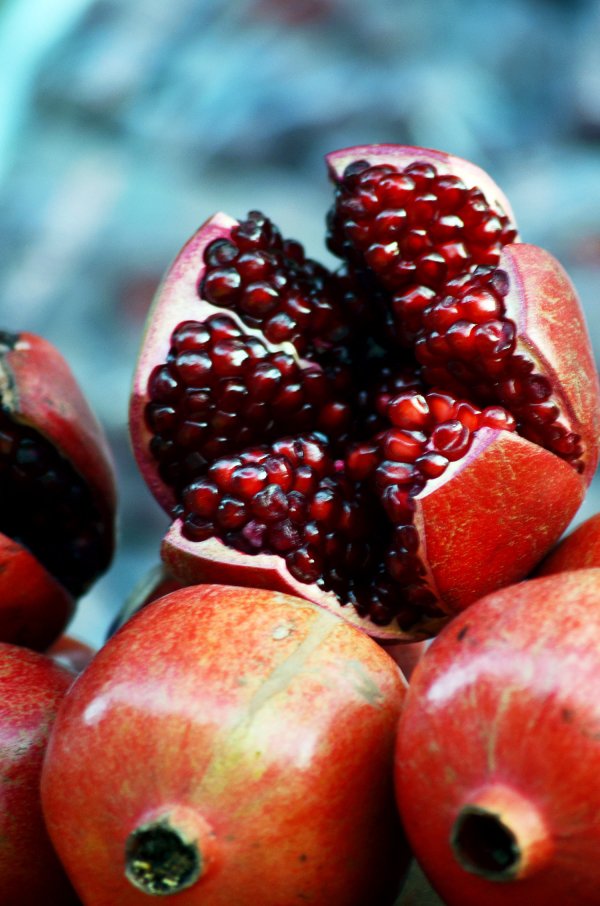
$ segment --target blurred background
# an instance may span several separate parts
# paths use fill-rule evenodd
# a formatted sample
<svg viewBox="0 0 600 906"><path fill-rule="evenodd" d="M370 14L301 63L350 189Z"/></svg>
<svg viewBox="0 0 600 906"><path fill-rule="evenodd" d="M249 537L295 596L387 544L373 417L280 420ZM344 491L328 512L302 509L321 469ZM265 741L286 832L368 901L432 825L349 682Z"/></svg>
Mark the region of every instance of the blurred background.
<svg viewBox="0 0 600 906"><path fill-rule="evenodd" d="M524 237L551 250L570 271L584 304L598 358L600 347L600 3L587 0L368 0L111 0L0 0L0 328L41 333L64 353L109 436L117 464L120 497L118 554L111 569L81 603L71 631L81 638L99 645L111 620L135 584L158 559L159 542L168 523L136 472L126 431L128 396L145 315L160 276L187 237L216 209L238 217L258 206L325 264L323 225L330 198L322 156L337 147L383 141L436 147L469 158L489 171L511 200ZM577 521L600 509L600 490L595 482Z"/></svg>

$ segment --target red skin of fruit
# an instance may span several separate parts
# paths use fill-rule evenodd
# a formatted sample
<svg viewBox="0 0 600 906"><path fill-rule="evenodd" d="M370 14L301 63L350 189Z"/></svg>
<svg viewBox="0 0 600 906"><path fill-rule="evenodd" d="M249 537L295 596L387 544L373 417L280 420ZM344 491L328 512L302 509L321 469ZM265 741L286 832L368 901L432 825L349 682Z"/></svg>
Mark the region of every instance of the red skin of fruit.
<svg viewBox="0 0 600 906"><path fill-rule="evenodd" d="M543 576L565 571L594 567L600 567L600 514L595 514L587 519L565 537L558 544L543 561L536 571L536 575Z"/></svg>
<svg viewBox="0 0 600 906"><path fill-rule="evenodd" d="M170 572L185 584L205 581L276 590L306 598L338 614L383 642L414 641L434 635L448 619L488 592L526 577L565 530L579 507L597 464L600 429L600 388L581 306L568 276L550 254L536 247L516 242L504 248L500 266L510 277L510 290L505 299L506 315L516 323L522 349L544 370L573 429L580 434L586 450L582 475L555 455L514 434L489 428L479 429L467 457L451 464L440 478L429 481L416 498L415 524L420 536L419 557L426 567L429 586L436 592L446 616L425 619L407 633L394 621L381 627L342 604L334 594L293 579L283 559L275 554L248 555L227 547L218 537L194 543L183 537L181 520L174 521L164 540L161 554ZM162 482L148 447L151 435L144 421L148 379L155 364L166 361L172 327L187 319L200 320L220 310L198 297L196 289L202 279L204 250L215 238L226 237L235 221L223 214L216 214L188 241L167 273L150 313L134 380L130 412L131 437L138 464L155 498L169 512L175 502L171 489ZM433 162L439 172L455 173L470 186L479 185L490 201L496 201L510 214L510 205L491 179L473 164L441 152L397 146L365 146L338 151L326 157L331 175L335 182L350 162L363 159L389 161L403 167L416 159Z"/></svg>
<svg viewBox="0 0 600 906"><path fill-rule="evenodd" d="M406 685L394 663L366 635L310 603L278 594L217 586L181 589L144 608L109 640L71 690L59 717L45 761L42 788L45 814L50 834L86 906L141 906L149 899L122 875L126 840L135 828L165 814L191 828L204 856L205 870L196 883L176 895L181 906L286 905L301 899L326 906L392 902L406 858L393 801L392 768L395 731Z"/></svg>
<svg viewBox="0 0 600 906"><path fill-rule="evenodd" d="M103 431L82 393L66 361L53 345L39 336L24 332L19 334L13 347L3 346L0 356L0 378L3 406L14 422L33 428L53 444L72 465L90 487L105 524L111 527L108 543L110 557L114 546L114 517L116 505L116 490L112 457ZM43 650L57 638L70 619L74 608L72 597L25 547L0 534L0 640Z"/></svg>
<svg viewBox="0 0 600 906"><path fill-rule="evenodd" d="M74 677L45 655L0 642L0 700L2 704L0 747L0 779L2 790L2 808L0 812L0 885L2 903L6 906L70 906L79 903L70 885L48 837L41 810L39 783L45 747L58 706Z"/></svg>
<svg viewBox="0 0 600 906"><path fill-rule="evenodd" d="M447 906L522 906L545 906L554 902L570 906L591 906L598 902L600 828L597 817L600 806L600 711L597 693L600 670L600 569L587 569L533 579L491 594L455 619L434 641L414 672L399 728L396 755L397 796L403 822L416 856ZM458 815L465 806L484 808L514 834L520 859L500 881L463 868L464 848L456 858L450 841Z"/></svg>

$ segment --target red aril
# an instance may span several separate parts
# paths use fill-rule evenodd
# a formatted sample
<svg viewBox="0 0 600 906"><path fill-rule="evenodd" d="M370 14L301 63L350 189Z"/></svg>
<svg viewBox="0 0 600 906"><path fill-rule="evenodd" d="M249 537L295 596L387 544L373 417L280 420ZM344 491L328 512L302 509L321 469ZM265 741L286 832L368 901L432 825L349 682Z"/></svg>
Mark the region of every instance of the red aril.
<svg viewBox="0 0 600 906"><path fill-rule="evenodd" d="M598 902L598 864L600 792L600 707L597 690L600 679L600 569L586 569L533 579L492 593L458 616L433 642L413 674L400 723L396 753L396 788L401 817L414 853L447 906L546 906L551 903L592 906Z"/></svg>
<svg viewBox="0 0 600 906"><path fill-rule="evenodd" d="M546 251L516 241L516 228L507 200L481 169L450 155L418 148L377 146L344 150L327 156L337 198L328 219L328 245L344 262L334 273L307 259L298 243L284 239L268 218L255 210L240 222L218 213L190 239L166 276L150 314L135 377L130 420L133 445L141 469L156 498L175 519L162 548L167 567L183 583L205 580L292 592L332 610L384 641L419 639L435 633L449 618L486 592L526 576L563 531L578 508L598 460L599 388L588 336L575 291L560 265Z"/></svg>
<svg viewBox="0 0 600 906"><path fill-rule="evenodd" d="M39 786L45 748L58 706L74 677L43 654L0 642L0 780L2 803L0 811L0 900L7 906L75 906L79 903L48 837L42 814Z"/></svg>
<svg viewBox="0 0 600 906"><path fill-rule="evenodd" d="M181 906L284 906L306 900L318 906L363 906L367 903L392 904L407 857L393 800L393 753L395 733L406 685L393 661L364 633L308 602L276 593L220 586L198 586L176 591L146 606L107 642L72 688L59 716L45 760L42 789L45 816L53 841L86 906L141 906L152 895L176 894Z"/></svg>

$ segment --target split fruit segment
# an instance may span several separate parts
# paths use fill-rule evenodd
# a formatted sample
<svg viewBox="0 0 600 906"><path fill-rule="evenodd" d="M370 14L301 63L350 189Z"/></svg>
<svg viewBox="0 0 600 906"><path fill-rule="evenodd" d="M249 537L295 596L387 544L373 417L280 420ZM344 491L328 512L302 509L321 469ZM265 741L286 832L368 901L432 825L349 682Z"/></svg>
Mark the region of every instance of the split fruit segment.
<svg viewBox="0 0 600 906"><path fill-rule="evenodd" d="M185 587L147 605L110 638L70 690L57 719L45 759L41 785L44 814L52 840L86 906L139 906L169 894L180 906L281 906L308 901L315 906L392 906L409 859L394 800L393 764L396 729L407 689L398 669L379 645L351 625L307 601L278 593L220 586Z"/></svg>
<svg viewBox="0 0 600 906"><path fill-rule="evenodd" d="M418 148L375 146L338 151L327 157L336 197L328 218L328 246L343 262L335 273L306 258L300 243L284 239L268 217L254 210L241 222L217 213L189 240L167 274L150 313L135 377L130 416L132 441L139 465L155 497L175 519L163 545L163 558L180 582L210 581L286 591L322 604L384 641L426 638L485 592L525 577L562 533L579 506L597 463L600 418L598 381L584 319L573 287L560 265L545 250L518 242L512 211L501 192L480 168L450 155Z"/></svg>
<svg viewBox="0 0 600 906"><path fill-rule="evenodd" d="M600 706L598 696L600 629L600 569L581 569L529 580L492 592L442 630L414 670L399 726L396 754L396 788L401 817L416 858L447 906L542 906L555 903L592 906L598 902L600 827L597 819L600 808Z"/></svg>
<svg viewBox="0 0 600 906"><path fill-rule="evenodd" d="M64 358L51 343L33 334L0 332L0 595L0 640L43 650L58 637L71 616L74 603L110 564L114 548L115 488L112 460L104 435Z"/></svg>

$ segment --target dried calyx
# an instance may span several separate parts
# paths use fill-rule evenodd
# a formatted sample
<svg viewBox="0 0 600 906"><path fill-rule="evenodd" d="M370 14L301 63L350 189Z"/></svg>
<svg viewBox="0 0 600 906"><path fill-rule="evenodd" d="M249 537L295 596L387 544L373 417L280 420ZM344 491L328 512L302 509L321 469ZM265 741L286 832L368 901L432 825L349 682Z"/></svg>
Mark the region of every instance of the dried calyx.
<svg viewBox="0 0 600 906"><path fill-rule="evenodd" d="M217 537L230 549L249 555L272 554L281 557L296 583L317 586L380 627L395 621L403 631L445 613L414 519L417 503L464 464L474 438L483 429L516 433L567 462L576 474L587 472L594 459L556 371L530 341L520 308L533 305L502 250L532 248L515 245L515 225L496 197L488 198L478 185L451 172L454 158L437 165L414 149L413 161L353 159L338 173L335 154L329 164L337 183L335 204L328 217L328 247L345 262L336 274L305 258L301 245L284 239L268 218L256 211L241 222L214 219L195 237L201 258L194 278L197 318L191 300L181 321L176 306L168 309L169 283L157 305L142 358L140 394L132 407L132 429L141 465L160 499L182 523L182 536L191 545ZM157 352L156 335L162 335L163 358L147 363Z"/></svg>

